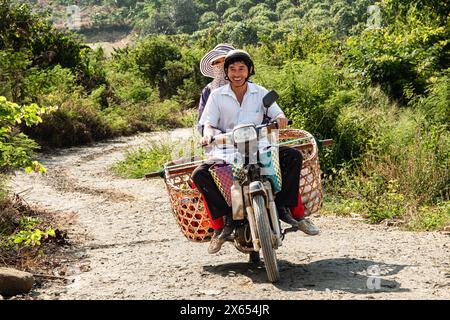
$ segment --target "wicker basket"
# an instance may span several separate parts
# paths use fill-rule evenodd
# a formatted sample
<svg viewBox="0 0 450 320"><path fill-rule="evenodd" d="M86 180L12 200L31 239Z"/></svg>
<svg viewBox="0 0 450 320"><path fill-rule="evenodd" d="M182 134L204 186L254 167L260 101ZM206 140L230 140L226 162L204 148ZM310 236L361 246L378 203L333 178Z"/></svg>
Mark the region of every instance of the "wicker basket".
<svg viewBox="0 0 450 320"><path fill-rule="evenodd" d="M196 189L192 189L188 182L192 173L196 166L188 166L171 170L166 169L165 178L166 186L171 200L172 212L178 224L181 228L184 235L190 240L196 242L202 242L209 241L213 233L208 215L203 203L201 193ZM165 165L169 166L170 164Z"/></svg>
<svg viewBox="0 0 450 320"><path fill-rule="evenodd" d="M303 158L302 170L301 170L299 191L302 196L302 202L304 206L305 216L308 216L318 211L321 207L323 203L323 190L321 182L321 174L318 153L318 146L313 136L307 131L296 129L288 129L286 130L281 130L279 138L282 141L293 139L307 138L307 142L301 143L293 143L288 145L301 151Z"/></svg>
<svg viewBox="0 0 450 320"><path fill-rule="evenodd" d="M190 176L197 165L186 164L186 166L179 166L176 168L166 169L174 163L167 163L165 173L165 182L170 197L173 214L184 235L190 240L196 242L204 242L209 241L213 233L208 215L203 204L201 193L196 189L192 189L189 184ZM287 144L301 151L304 159L302 169L299 189L301 193L306 216L311 214L319 210L323 202L323 195L320 177L320 168L318 158L318 149L317 144L312 135L303 130L289 129L280 131L280 141L302 138L308 138L306 142Z"/></svg>

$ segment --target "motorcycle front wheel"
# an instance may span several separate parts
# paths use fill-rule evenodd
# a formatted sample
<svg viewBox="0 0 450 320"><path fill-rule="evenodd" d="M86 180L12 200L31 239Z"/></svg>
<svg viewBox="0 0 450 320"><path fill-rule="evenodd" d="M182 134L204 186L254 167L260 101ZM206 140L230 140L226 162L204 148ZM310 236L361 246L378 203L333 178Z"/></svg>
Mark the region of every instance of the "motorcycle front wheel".
<svg viewBox="0 0 450 320"><path fill-rule="evenodd" d="M253 206L255 217L257 231L259 236L260 244L264 261L265 266L269 281L273 283L279 281L279 275L278 264L275 250L273 246L273 233L270 227L269 222L268 216L263 196L257 194L253 199Z"/></svg>

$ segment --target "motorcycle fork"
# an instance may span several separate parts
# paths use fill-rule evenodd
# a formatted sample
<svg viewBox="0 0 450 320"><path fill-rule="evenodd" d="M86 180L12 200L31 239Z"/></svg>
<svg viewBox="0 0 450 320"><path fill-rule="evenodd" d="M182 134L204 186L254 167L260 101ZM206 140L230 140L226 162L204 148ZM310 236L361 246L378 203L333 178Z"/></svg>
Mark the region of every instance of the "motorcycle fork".
<svg viewBox="0 0 450 320"><path fill-rule="evenodd" d="M264 198L267 210L272 227L275 233L275 249L282 245L281 231L273 195L271 185L269 181L263 183L259 183L258 187L253 190L250 190L250 186L244 186L244 199L246 204L246 208L251 229L252 236L252 240L254 245L254 249L259 248L259 236L257 233L256 225L252 203L253 196L258 194L263 196Z"/></svg>
<svg viewBox="0 0 450 320"><path fill-rule="evenodd" d="M278 215L275 202L274 200L274 196L272 190L271 184L268 180L263 183L264 185L266 190L268 209L273 229L275 232L275 234L277 242L277 247L280 247L282 244L282 240L280 223L279 222Z"/></svg>
<svg viewBox="0 0 450 320"><path fill-rule="evenodd" d="M243 190L246 213L247 213L247 218L249 222L252 239L252 242L254 251L259 252L260 248L260 244L259 237L257 233L256 223L251 199L248 185L244 186L243 185Z"/></svg>

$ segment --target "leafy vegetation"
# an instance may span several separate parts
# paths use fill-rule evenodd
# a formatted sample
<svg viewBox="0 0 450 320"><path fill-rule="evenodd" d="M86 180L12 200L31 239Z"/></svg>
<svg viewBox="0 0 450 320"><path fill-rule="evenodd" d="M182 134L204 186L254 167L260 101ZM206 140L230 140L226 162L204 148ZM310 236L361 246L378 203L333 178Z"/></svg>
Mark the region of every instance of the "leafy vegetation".
<svg viewBox="0 0 450 320"><path fill-rule="evenodd" d="M182 55L178 48L167 39L157 36L144 40L133 49L117 52L111 60L107 60L102 49L95 51L84 45L77 36L69 32L58 31L46 20L33 13L30 7L6 0L0 0L0 13L7 18L0 23L0 93L9 100L19 104L37 104L47 108L48 112L42 116L42 124L29 128L24 128L24 132L40 144L49 147L60 147L86 143L105 138L140 131L179 126L184 124L177 119L182 118L185 112L184 104L191 106L195 103L191 89L201 87L204 82L199 76L192 77L195 81L183 81L197 70L193 65L193 58L198 65L198 54L194 58L191 52ZM159 55L166 60L148 60ZM172 102L162 102L161 99L173 98ZM176 85L171 83L177 81Z"/></svg>
<svg viewBox="0 0 450 320"><path fill-rule="evenodd" d="M28 126L42 122L40 115L46 110L39 107L35 104L24 106L20 106L14 103L7 101L5 97L0 96L0 172L13 168L25 168L27 172L34 171L44 172L46 170L37 162L32 160L33 151L38 148L38 145L24 134L19 131L15 130L14 126L23 122Z"/></svg>
<svg viewBox="0 0 450 320"><path fill-rule="evenodd" d="M51 228L47 228L44 232L40 229L34 227L41 221L35 217L23 217L19 222L19 229L20 230L9 236L7 246L22 246L29 247L40 246L42 239L46 239L49 237L55 237L55 230Z"/></svg>
<svg viewBox="0 0 450 320"><path fill-rule="evenodd" d="M45 212L38 212L29 207L17 194L12 197L7 197L0 199L0 266L14 266L20 269L32 272L36 270L40 273L52 264L52 259L47 253L56 251L58 245L67 244L67 233L55 227L57 224L54 220L53 215L50 215Z"/></svg>

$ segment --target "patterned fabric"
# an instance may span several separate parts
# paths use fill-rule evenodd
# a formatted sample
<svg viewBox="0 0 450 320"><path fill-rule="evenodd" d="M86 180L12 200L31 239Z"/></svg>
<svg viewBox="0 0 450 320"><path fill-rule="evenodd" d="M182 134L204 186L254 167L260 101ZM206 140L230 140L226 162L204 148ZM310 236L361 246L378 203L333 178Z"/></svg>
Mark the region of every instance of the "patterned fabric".
<svg viewBox="0 0 450 320"><path fill-rule="evenodd" d="M259 158L262 164L261 173L263 175L272 182L273 187L273 191L275 194L281 191L282 181L281 170L279 160L279 149L272 146L268 149L264 149L263 152L260 148L260 153Z"/></svg>
<svg viewBox="0 0 450 320"><path fill-rule="evenodd" d="M240 176L241 172L240 168L236 166L231 164L222 163L220 164L215 164L210 167L209 170L219 190L229 206L231 207L232 202L231 199L231 186L233 185L234 181L238 181L241 177ZM272 153L272 160L268 166L272 168L273 174L268 175L267 178L272 181L274 189L274 193L281 191L282 183L281 171L280 167L278 154L278 150Z"/></svg>
<svg viewBox="0 0 450 320"><path fill-rule="evenodd" d="M274 193L279 193L277 192L281 191L282 183L281 169L280 167L278 149L275 150L277 151L272 151L272 163L275 173L275 175L269 176L269 179L271 179L274 185Z"/></svg>
<svg viewBox="0 0 450 320"><path fill-rule="evenodd" d="M226 164L215 164L211 166L209 170L218 188L229 206L231 207L232 202L231 199L231 187L236 179L238 180L240 169L234 165Z"/></svg>

